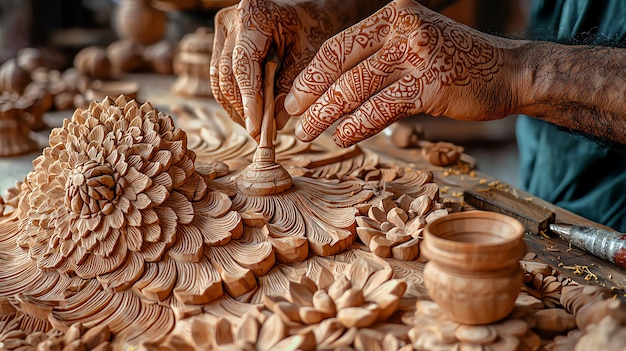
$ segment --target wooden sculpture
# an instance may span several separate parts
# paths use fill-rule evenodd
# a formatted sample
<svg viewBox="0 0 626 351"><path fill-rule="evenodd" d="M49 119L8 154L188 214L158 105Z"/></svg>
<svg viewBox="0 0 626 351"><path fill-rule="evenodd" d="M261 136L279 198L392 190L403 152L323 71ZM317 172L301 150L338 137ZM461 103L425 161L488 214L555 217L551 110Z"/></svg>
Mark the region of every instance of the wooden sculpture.
<svg viewBox="0 0 626 351"><path fill-rule="evenodd" d="M91 84L91 79L75 68L70 68L62 72L56 70L38 69L33 72L33 82L30 83L25 92L26 96L36 96L40 98L43 103L42 109L46 111L53 108L59 110L65 110L74 107L86 108L84 95Z"/></svg>
<svg viewBox="0 0 626 351"><path fill-rule="evenodd" d="M18 51L17 57L17 64L22 68L31 73L37 69L42 68L48 69L49 67L46 61L45 53L38 49L34 48L25 48Z"/></svg>
<svg viewBox="0 0 626 351"><path fill-rule="evenodd" d="M165 13L153 7L150 0L120 0L115 13L115 29L118 35L122 39L126 39L141 45L147 45L155 43L161 40L165 33L167 23L167 19Z"/></svg>
<svg viewBox="0 0 626 351"><path fill-rule="evenodd" d="M262 228L264 234L273 245L280 262L300 262L308 257L309 250L318 255L325 256L332 255L345 250L352 244L355 238L354 231L356 210L355 206L366 201L373 196L373 188L362 180L330 181L305 177L293 177L279 164L275 162L273 141L276 130L273 118L274 98L273 94L275 63L271 61L267 63L265 81L265 106L262 135L252 163L244 169L226 186L234 196L232 207L240 213L245 223L249 226Z"/></svg>
<svg viewBox="0 0 626 351"><path fill-rule="evenodd" d="M173 74L173 60L178 46L174 42L165 40L148 46L145 49L143 53L143 60L146 61L153 71L159 74Z"/></svg>
<svg viewBox="0 0 626 351"><path fill-rule="evenodd" d="M172 119L148 103L140 105L123 97L91 103L51 132L50 144L33 163L33 170L0 201L0 348L26 350L142 349L149 350L269 350L302 349L410 350L457 349L524 350L620 349L626 322L626 307L606 288L577 285L550 266L526 258L521 263L523 278L509 285L519 292L512 311L501 320L474 327L452 321L444 311L453 299L436 304L424 283L427 278L421 253L430 251L424 229L450 217L430 172L380 163L376 156L357 147L341 151L319 144L300 144L291 135L276 135L272 121L272 63L268 63L263 131L259 144L224 116L196 108L193 121L179 114L180 122L191 127L187 133L174 126ZM493 302L509 297L487 291ZM519 267L517 255L501 250ZM450 258L439 264L458 265L460 261Z"/></svg>
<svg viewBox="0 0 626 351"><path fill-rule="evenodd" d="M179 42L178 52L174 58L173 67L174 73L179 77L172 87L172 91L177 94L192 96L212 96L210 81L210 64L213 45L213 33L212 29L201 27L194 32L186 35Z"/></svg>
<svg viewBox="0 0 626 351"><path fill-rule="evenodd" d="M437 218L447 215L448 211L438 201L438 188L432 181L433 176L431 172L407 170L397 178L393 178L393 173L388 174L386 178L381 180L388 189L388 193L369 203L358 208L364 214L357 217L357 233L360 240L376 255L382 257L391 257L401 260L414 260L418 258L420 253L419 247L424 226Z"/></svg>
<svg viewBox="0 0 626 351"><path fill-rule="evenodd" d="M419 144L422 145L422 154L426 160L428 160L431 164L439 166L448 166L455 163L461 156L464 150L464 148L451 143L445 142L432 143L428 142L423 142Z"/></svg>
<svg viewBox="0 0 626 351"><path fill-rule="evenodd" d="M12 94L3 93L0 97L0 156L13 156L29 152L37 149L39 145L29 136L31 129L25 111L35 103L31 100L10 95Z"/></svg>
<svg viewBox="0 0 626 351"><path fill-rule="evenodd" d="M129 72L141 68L145 63L143 57L143 46L140 45L129 40L118 40L108 45L106 49L107 56L111 64L113 72L118 74L120 73Z"/></svg>
<svg viewBox="0 0 626 351"><path fill-rule="evenodd" d="M112 73L112 65L107 55L107 51L103 48L95 46L91 46L81 50L74 58L74 66L78 71L87 76L97 79L101 79L110 78Z"/></svg>
<svg viewBox="0 0 626 351"><path fill-rule="evenodd" d="M30 72L25 69L20 67L15 59L10 59L3 63L0 67L0 88L2 91L6 91L19 94L23 93L25 88L31 82Z"/></svg>
<svg viewBox="0 0 626 351"><path fill-rule="evenodd" d="M320 258L319 266L306 264L307 268L292 280L284 278L304 267L284 266L284 272L274 283L279 286L264 294L264 303L242 312L239 317L227 318L219 314L194 317L181 323L181 328L173 332L159 347L165 350L184 348L199 350L213 349L228 350L275 350L294 349L307 350L366 349L388 343L391 351L407 344L409 327L400 323L400 315L407 307L412 311L410 300L406 295L407 282L393 278L394 268L382 261L362 257L359 253L348 262L341 262L343 254L336 261Z"/></svg>
<svg viewBox="0 0 626 351"><path fill-rule="evenodd" d="M0 217L1 286L0 296L6 296L18 310L48 321L57 329L64 331L73 323L83 322L88 328L106 320L113 333L120 333L118 343L147 338L160 339L170 330L174 322L174 313L190 313L192 307L218 299L226 290L236 297L257 287L255 276L265 274L274 264L274 253L271 245L256 231L243 232L241 217L231 209L230 199L222 192L209 190L209 183L225 170L218 165L203 165L196 170L193 151L186 150L186 134L173 126L171 118L157 111L149 104L139 105L120 97L114 102L109 99L91 104L88 110L78 109L62 128L53 129L49 145L34 163L34 170L27 176L19 194L15 210ZM83 305L85 299L92 301L89 306Z"/></svg>

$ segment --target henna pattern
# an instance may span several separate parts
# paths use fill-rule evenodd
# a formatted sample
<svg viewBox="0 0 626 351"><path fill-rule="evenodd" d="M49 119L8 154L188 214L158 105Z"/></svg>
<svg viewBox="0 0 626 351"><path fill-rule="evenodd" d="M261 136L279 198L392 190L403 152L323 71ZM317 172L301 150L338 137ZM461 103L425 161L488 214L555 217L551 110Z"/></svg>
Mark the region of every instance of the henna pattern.
<svg viewBox="0 0 626 351"><path fill-rule="evenodd" d="M278 129L282 127L289 115L284 111L283 102L296 75L306 66L322 43L344 25L338 18L345 17L350 7L340 6L343 10L335 11L334 1L300 1L242 0L239 5L221 10L216 17L216 41L211 66L212 91L217 100L226 110L233 120L247 127L249 133L254 136L259 132L263 106L262 87L262 66L270 48L274 49L282 65L276 81L276 116L283 116L277 120Z"/></svg>
<svg viewBox="0 0 626 351"><path fill-rule="evenodd" d="M288 111L302 114L301 122L295 132L301 140L312 140L340 118L346 116L339 125L334 135L335 142L341 146L348 146L375 134L398 119L422 112L466 119L470 119L468 113L448 102L457 98L470 98L481 91L474 86L492 82L503 65L502 45L504 41L487 36L435 13L412 1L396 0L366 20L328 40L304 72L299 75L291 91L299 105L299 111ZM487 115L492 109L493 103L472 100L458 105L472 105L476 109L471 113Z"/></svg>

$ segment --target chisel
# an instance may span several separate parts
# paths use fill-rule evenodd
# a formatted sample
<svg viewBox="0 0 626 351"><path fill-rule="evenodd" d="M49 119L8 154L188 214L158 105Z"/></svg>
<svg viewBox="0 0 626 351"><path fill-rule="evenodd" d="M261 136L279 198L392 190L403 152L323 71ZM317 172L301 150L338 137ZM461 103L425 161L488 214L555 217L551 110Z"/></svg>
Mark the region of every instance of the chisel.
<svg viewBox="0 0 626 351"><path fill-rule="evenodd" d="M622 267L626 268L626 234L594 227L560 223L558 224L549 224L549 230L560 235L566 240L570 241L572 245L584 250L598 257L616 264Z"/></svg>

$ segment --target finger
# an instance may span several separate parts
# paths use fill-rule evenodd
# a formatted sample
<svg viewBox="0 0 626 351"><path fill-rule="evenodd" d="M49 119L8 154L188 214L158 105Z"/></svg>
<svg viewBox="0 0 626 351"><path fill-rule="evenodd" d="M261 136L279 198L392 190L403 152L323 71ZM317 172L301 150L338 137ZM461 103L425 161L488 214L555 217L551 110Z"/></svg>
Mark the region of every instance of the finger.
<svg viewBox="0 0 626 351"><path fill-rule="evenodd" d="M365 57L369 56L381 48L387 37L392 31L392 24L397 16L397 10L391 6L387 6L375 14L352 27L336 35L324 42L315 56L304 71L298 75L288 96L285 103L286 110L292 115L300 115L329 88L331 84L345 72L353 67Z"/></svg>
<svg viewBox="0 0 626 351"><path fill-rule="evenodd" d="M243 126L243 120L239 114L228 101L225 97L220 88L220 70L219 65L221 56L228 32L227 23L232 23L236 9L236 6L232 6L221 10L216 14L215 20L216 26L211 59L210 76L212 94L216 100L225 110L233 121Z"/></svg>
<svg viewBox="0 0 626 351"><path fill-rule="evenodd" d="M225 38L223 49L219 59L219 88L223 96L235 111L239 121L245 126L245 121L242 101L240 92L233 70L232 54L236 38L233 32Z"/></svg>
<svg viewBox="0 0 626 351"><path fill-rule="evenodd" d="M338 119L349 113L380 91L403 76L408 65L410 55L415 55L410 52L408 38L399 36L384 45L382 49L372 55L342 75L329 88L301 117L301 122L296 128L296 136L303 141L311 141L318 136Z"/></svg>
<svg viewBox="0 0 626 351"><path fill-rule="evenodd" d="M233 71L237 84L240 90L243 107L243 114L248 132L253 137L259 136L263 112L263 74L262 65L269 49L269 38L260 33L244 33L239 32L232 54Z"/></svg>
<svg viewBox="0 0 626 351"><path fill-rule="evenodd" d="M281 130L286 125L290 118L290 116L284 108L284 101L289 89L285 89L285 90L281 92L276 96L275 101L275 108L277 112L276 115L276 125L278 130ZM281 88L277 86L277 90Z"/></svg>
<svg viewBox="0 0 626 351"><path fill-rule="evenodd" d="M289 50L282 61L282 66L276 81L275 93L275 105L277 129L282 129L288 121L290 117L289 113L284 109L284 101L292 85L295 78L302 70L310 60L313 53L309 55L295 50Z"/></svg>
<svg viewBox="0 0 626 351"><path fill-rule="evenodd" d="M395 121L420 112L422 105L421 97L424 90L424 80L416 78L412 75L406 75L398 81L392 84L371 98L362 105L352 114L344 118L339 124L333 135L334 142L339 146L344 147L348 147L353 145L378 133Z"/></svg>

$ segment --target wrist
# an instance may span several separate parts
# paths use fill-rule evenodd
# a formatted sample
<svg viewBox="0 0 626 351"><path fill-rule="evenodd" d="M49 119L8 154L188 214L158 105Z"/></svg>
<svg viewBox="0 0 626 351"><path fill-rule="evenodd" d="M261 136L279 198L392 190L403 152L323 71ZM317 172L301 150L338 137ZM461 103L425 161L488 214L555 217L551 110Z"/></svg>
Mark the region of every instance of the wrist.
<svg viewBox="0 0 626 351"><path fill-rule="evenodd" d="M535 115L537 108L537 98L538 94L543 94L543 90L549 88L544 84L539 84L538 74L546 74L543 68L538 67L537 63L545 59L541 42L525 41L519 41L517 45L510 49L510 53L511 62L510 66L512 78L511 87L515 102L512 106L511 114L520 114ZM545 83L543 79L540 80Z"/></svg>

